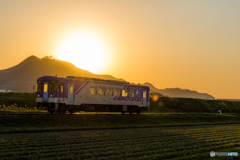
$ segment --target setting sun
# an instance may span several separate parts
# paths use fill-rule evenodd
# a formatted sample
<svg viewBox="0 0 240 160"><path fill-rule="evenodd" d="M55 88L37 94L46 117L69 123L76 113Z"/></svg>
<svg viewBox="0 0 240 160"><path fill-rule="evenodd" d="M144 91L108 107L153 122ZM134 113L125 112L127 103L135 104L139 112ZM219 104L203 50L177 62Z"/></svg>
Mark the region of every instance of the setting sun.
<svg viewBox="0 0 240 160"><path fill-rule="evenodd" d="M108 50L106 46L100 38L92 33L86 32L76 32L68 35L64 37L57 48L57 54L59 58L59 59L73 63L73 64L79 68L90 71L90 72L97 73L103 70L104 67L108 60L109 54L108 55Z"/></svg>

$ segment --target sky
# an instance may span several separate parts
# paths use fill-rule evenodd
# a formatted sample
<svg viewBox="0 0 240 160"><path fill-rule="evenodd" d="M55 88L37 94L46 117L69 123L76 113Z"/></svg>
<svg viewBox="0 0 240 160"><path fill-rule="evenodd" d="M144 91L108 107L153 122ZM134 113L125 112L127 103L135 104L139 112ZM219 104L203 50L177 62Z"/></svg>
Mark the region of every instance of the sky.
<svg viewBox="0 0 240 160"><path fill-rule="evenodd" d="M41 58L47 55L51 55L55 58L67 61L74 63L77 67L85 69L97 74L108 74L135 83L142 83L149 82L159 89L168 88L178 88L194 90L203 93L208 93L216 98L233 99L240 99L240 38L240 0L138 0L49 0L0 0L0 55L1 59L0 70L14 66L22 61L31 55ZM88 47L84 49L79 43L83 43Z"/></svg>

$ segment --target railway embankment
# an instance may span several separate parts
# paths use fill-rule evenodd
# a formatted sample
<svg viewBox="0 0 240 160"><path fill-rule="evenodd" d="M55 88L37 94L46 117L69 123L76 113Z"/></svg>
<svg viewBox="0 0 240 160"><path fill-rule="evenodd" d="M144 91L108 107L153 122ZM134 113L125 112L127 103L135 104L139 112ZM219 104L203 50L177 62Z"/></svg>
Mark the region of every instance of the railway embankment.
<svg viewBox="0 0 240 160"><path fill-rule="evenodd" d="M28 132L35 132L58 131L76 130L97 129L108 129L110 128L114 129L119 128L136 128L155 127L178 126L206 125L209 124L227 124L240 123L240 115L236 114L143 114L139 115L135 114L131 115L127 114L126 115L116 114L75 114L71 115L67 114L68 115L0 115L0 133L5 133Z"/></svg>

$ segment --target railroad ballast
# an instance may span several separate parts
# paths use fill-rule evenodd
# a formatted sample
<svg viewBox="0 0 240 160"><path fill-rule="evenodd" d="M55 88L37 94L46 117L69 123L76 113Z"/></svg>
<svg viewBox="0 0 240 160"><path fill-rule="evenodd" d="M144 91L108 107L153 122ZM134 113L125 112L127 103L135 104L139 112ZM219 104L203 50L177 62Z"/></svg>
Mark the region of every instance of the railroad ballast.
<svg viewBox="0 0 240 160"><path fill-rule="evenodd" d="M81 77L67 76L66 78L60 77L48 76L44 76L37 79L37 85L36 100L38 109L44 108L48 110L51 114L56 113L61 114L65 114L67 110L71 114L78 111L95 112L122 112L122 114L129 111L129 114L136 113L138 114L142 111L149 111L149 86L137 85L129 84L128 82L111 80L107 80L94 78Z"/></svg>

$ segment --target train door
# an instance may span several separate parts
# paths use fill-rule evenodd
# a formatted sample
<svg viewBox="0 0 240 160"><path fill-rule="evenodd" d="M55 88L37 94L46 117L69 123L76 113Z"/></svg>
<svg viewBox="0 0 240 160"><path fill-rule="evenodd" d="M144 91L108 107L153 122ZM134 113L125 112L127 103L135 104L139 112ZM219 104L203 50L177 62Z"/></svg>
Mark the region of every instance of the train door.
<svg viewBox="0 0 240 160"><path fill-rule="evenodd" d="M147 95L146 97L147 93L146 90L143 90L143 106L146 107L147 105Z"/></svg>
<svg viewBox="0 0 240 160"><path fill-rule="evenodd" d="M72 105L74 102L74 84L69 83L68 86L68 105Z"/></svg>
<svg viewBox="0 0 240 160"><path fill-rule="evenodd" d="M48 82L44 82L43 89L43 101L48 101Z"/></svg>
<svg viewBox="0 0 240 160"><path fill-rule="evenodd" d="M64 85L62 83L60 86L60 100L63 101L64 99L64 93L63 95L64 91L63 92Z"/></svg>

